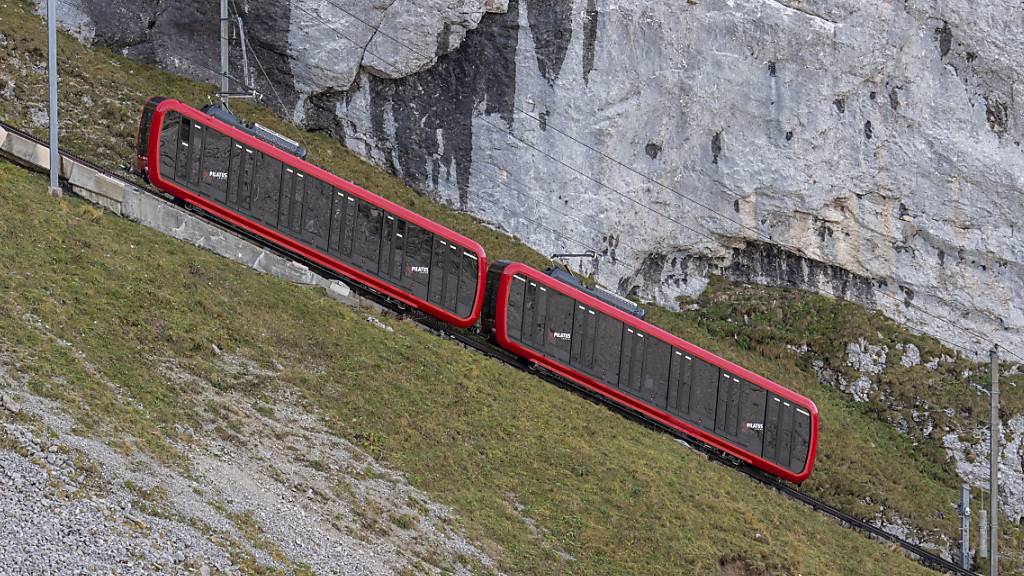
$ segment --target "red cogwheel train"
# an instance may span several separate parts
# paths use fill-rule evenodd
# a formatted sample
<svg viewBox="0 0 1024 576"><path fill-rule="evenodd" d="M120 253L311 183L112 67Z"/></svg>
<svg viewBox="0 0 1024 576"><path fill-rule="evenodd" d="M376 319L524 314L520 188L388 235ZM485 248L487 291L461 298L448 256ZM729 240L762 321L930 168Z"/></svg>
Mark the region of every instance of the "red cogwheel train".
<svg viewBox="0 0 1024 576"><path fill-rule="evenodd" d="M304 161L305 151L295 143L258 125L246 126L223 109L212 105L201 111L173 99L151 98L144 107L139 131L137 168L156 187L266 241L460 329L478 329L501 348L634 412L703 442L778 477L798 483L808 478L813 468L818 436L818 410L811 400L644 321L637 306L606 291L591 289L560 269L543 272L521 263L500 261L489 265L479 243Z"/></svg>

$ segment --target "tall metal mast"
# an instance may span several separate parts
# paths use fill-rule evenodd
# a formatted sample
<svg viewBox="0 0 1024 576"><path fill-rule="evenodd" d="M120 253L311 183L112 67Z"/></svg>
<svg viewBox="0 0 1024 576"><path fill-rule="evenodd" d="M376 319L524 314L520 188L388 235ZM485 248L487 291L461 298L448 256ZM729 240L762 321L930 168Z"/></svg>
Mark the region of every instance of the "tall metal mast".
<svg viewBox="0 0 1024 576"><path fill-rule="evenodd" d="M990 354L991 401L990 412L990 506L991 515L990 522L990 576L998 576L998 546L998 473L1000 446L999 417L998 346L994 346Z"/></svg>
<svg viewBox="0 0 1024 576"><path fill-rule="evenodd" d="M220 0L220 56L221 78L220 86L222 106L227 107L228 103L230 89L229 74L229 21L228 0Z"/></svg>
<svg viewBox="0 0 1024 576"><path fill-rule="evenodd" d="M58 198L63 195L58 182L60 163L58 147L57 85L56 20L56 12L57 0L47 0L48 47L49 105L49 150L50 178L49 191L50 195Z"/></svg>

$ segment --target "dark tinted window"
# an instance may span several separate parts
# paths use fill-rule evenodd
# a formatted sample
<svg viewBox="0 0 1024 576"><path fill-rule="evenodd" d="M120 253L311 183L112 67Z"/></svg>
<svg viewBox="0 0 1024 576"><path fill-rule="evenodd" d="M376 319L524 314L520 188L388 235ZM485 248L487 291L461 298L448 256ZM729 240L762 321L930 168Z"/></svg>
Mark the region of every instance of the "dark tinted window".
<svg viewBox="0 0 1024 576"><path fill-rule="evenodd" d="M301 221L301 226L303 237L308 243L321 250L326 250L327 246L328 229L326 225L330 220L332 213L331 188L316 179L308 178Z"/></svg>
<svg viewBox="0 0 1024 576"><path fill-rule="evenodd" d="M434 241L433 234L409 222L407 226L407 238L404 274L408 279L413 294L422 299L427 299L427 290L431 275L431 258Z"/></svg>
<svg viewBox="0 0 1024 576"><path fill-rule="evenodd" d="M596 346L598 317L597 312L590 308L577 303L574 318L571 361L572 365L586 372L593 374L594 368L594 351Z"/></svg>
<svg viewBox="0 0 1024 576"><path fill-rule="evenodd" d="M256 218L273 227L277 227L282 175L282 165L280 161L260 153L256 181L256 189L253 193L253 213Z"/></svg>
<svg viewBox="0 0 1024 576"><path fill-rule="evenodd" d="M564 363L568 363L571 349L573 320L575 301L567 296L555 291L550 291L548 299L547 317L545 329L545 339L544 350L548 356Z"/></svg>
<svg viewBox="0 0 1024 576"><path fill-rule="evenodd" d="M603 313L598 313L597 339L594 366L594 375L601 381L612 386L616 386L618 382L620 351L622 342L622 335L623 331L621 322Z"/></svg>
<svg viewBox="0 0 1024 576"><path fill-rule="evenodd" d="M714 431L719 385L719 369L712 365L694 356L693 361L693 381L691 386L690 403L690 411L687 419L708 431Z"/></svg>
<svg viewBox="0 0 1024 576"><path fill-rule="evenodd" d="M200 175L202 159L204 153L203 146L205 129L203 125L198 123L193 123L191 132L190 151L190 160L188 168L188 183L190 188L194 191L198 191L201 180Z"/></svg>
<svg viewBox="0 0 1024 576"><path fill-rule="evenodd" d="M447 242L439 238L434 237L431 252L428 294L429 301L442 306L443 301L445 277L445 272L448 264L447 257L448 246Z"/></svg>
<svg viewBox="0 0 1024 576"><path fill-rule="evenodd" d="M358 208L356 221L357 229L356 238L354 246L357 253L354 259L356 264L371 272L376 272L378 267L380 247L383 225L383 210L362 200L357 200Z"/></svg>
<svg viewBox="0 0 1024 576"><path fill-rule="evenodd" d="M248 147L244 147L240 155L240 171L236 193L236 197L237 207L242 210L251 213L252 207L253 189L255 189L257 153Z"/></svg>
<svg viewBox="0 0 1024 576"><path fill-rule="evenodd" d="M187 183L189 167L191 160L191 131L192 125L190 120L182 117L178 134L178 149L174 173L174 180L181 184Z"/></svg>
<svg viewBox="0 0 1024 576"><path fill-rule="evenodd" d="M285 166L282 176L281 193L279 201L279 227L283 230L294 232L292 220L295 206L295 197L297 193L301 194L301 182L298 174L292 168Z"/></svg>
<svg viewBox="0 0 1024 576"><path fill-rule="evenodd" d="M623 331L619 383L619 387L639 397L642 381L642 374L645 357L646 338L644 334L635 330L627 325Z"/></svg>
<svg viewBox="0 0 1024 576"><path fill-rule="evenodd" d="M659 407L665 407L669 372L670 355L671 351L669 345L653 337L648 337L646 345L644 367L641 390L641 398Z"/></svg>
<svg viewBox="0 0 1024 576"><path fill-rule="evenodd" d="M179 138L178 134L181 126L181 115L175 112L171 112L165 116L161 132L160 141L160 177L167 180L173 180L175 176L176 157L178 149Z"/></svg>
<svg viewBox="0 0 1024 576"><path fill-rule="evenodd" d="M202 169L199 188L200 192L219 203L225 203L228 182L229 160L233 142L226 136L214 130L206 129L205 134L205 141L203 147Z"/></svg>
<svg viewBox="0 0 1024 576"><path fill-rule="evenodd" d="M762 456L794 472L801 472L806 464L810 442L811 422L810 413L802 408L773 394L768 394L765 413L763 449Z"/></svg>
<svg viewBox="0 0 1024 576"><path fill-rule="evenodd" d="M527 279L527 285L524 299L525 303L524 310L522 342L538 350L543 349L547 307L548 289L531 280Z"/></svg>
<svg viewBox="0 0 1024 576"><path fill-rule="evenodd" d="M460 250L462 264L460 268L460 275L458 296L456 314L464 318L470 314L475 303L479 273L479 269L477 257L468 251Z"/></svg>
<svg viewBox="0 0 1024 576"><path fill-rule="evenodd" d="M381 238L381 247L379 260L380 264L379 271L379 275L400 284L400 277L393 274L393 263L396 240L396 231L399 221L392 215L385 211L384 213L382 233Z"/></svg>
<svg viewBox="0 0 1024 576"><path fill-rule="evenodd" d="M524 302L527 283L524 277L518 275L514 275L511 281L508 301L507 324L507 338L518 341L522 339L522 329L524 313Z"/></svg>
<svg viewBox="0 0 1024 576"><path fill-rule="evenodd" d="M450 311L455 311L457 306L457 299L461 275L460 270L462 262L461 252L455 244L448 243L446 250L445 282L444 286L443 307Z"/></svg>
<svg viewBox="0 0 1024 576"><path fill-rule="evenodd" d="M396 283L408 289L411 284L405 274L405 260L407 236L407 222L400 219L396 219L393 232L393 236L391 250L391 267L389 272Z"/></svg>

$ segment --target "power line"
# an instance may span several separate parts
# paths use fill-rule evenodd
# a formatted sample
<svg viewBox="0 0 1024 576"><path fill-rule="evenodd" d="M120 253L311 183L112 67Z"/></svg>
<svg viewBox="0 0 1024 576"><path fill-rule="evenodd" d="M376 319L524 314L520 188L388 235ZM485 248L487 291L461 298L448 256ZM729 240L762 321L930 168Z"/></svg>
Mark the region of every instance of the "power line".
<svg viewBox="0 0 1024 576"><path fill-rule="evenodd" d="M776 242L772 237L676 190L672 187L632 167L571 135L547 121L536 117L514 103L512 108L539 123L544 122L545 126L576 143L650 182L723 218L753 232L768 242ZM564 166L568 169L627 199L628 200L668 219L691 231L711 240L717 244L717 240L642 203L625 195L596 178L584 173L563 161L543 151L509 131L512 137ZM995 342L976 333L972 330L954 323L906 300L902 300L884 291L878 293L908 308L913 308L956 329L961 330L981 341L991 344ZM412 52L433 61L434 56L425 54L385 31L380 30L382 24L375 26L343 7L330 0L324 1L367 26L375 33L388 38ZM363 51L383 62L389 64L385 59L371 51L368 42ZM802 248L780 242L776 244L798 253L803 253ZM1024 357L1004 347L1010 354L1024 362ZM338 31L318 17L314 16L334 31ZM481 116L480 120L494 127L490 122ZM341 34L345 39L357 45L351 38ZM833 292L825 291L834 297L838 297Z"/></svg>
<svg viewBox="0 0 1024 576"><path fill-rule="evenodd" d="M772 237L680 192L649 175L642 172L565 132L544 119L545 126L566 138L601 156L617 165L666 190L685 200L689 201L726 220L737 224L770 242L775 242ZM519 137L511 130L507 132L483 117L479 117L486 125L506 133L524 145L558 163L570 171L591 181L636 205L641 207L717 244L718 240L629 196ZM995 342L947 319L937 315L905 299L900 299L886 291L873 291L907 308L912 308L955 329L960 330L980 341L991 344ZM380 30L383 23L375 26L331 0L325 0L326 3L341 11L370 28L374 32L390 39L411 52L432 60L434 56L429 56L388 33ZM333 26L322 18L299 5L292 6L320 22L339 36L373 56L389 67L398 71L388 61L369 49L369 42L364 46ZM254 52L259 67L282 107L283 113L286 109L272 82ZM628 275L633 275L645 263L641 262L632 268L613 260L613 265L628 270ZM513 102L513 109L539 123L543 120L531 114ZM803 249L777 241L779 246L801 254ZM572 239L546 226L540 225L561 237L583 246L580 241ZM817 290L838 299L843 299L829 289L817 288ZM1003 347L1009 354L1024 362L1024 358L1008 348ZM80 5L64 0L57 0L70 6L82 9ZM969 353L967 349L946 340L941 340ZM316 103L312 102L318 108L335 114ZM205 65L194 63L203 68L214 71ZM644 252L631 245L634 251L640 253ZM538 224L535 219L524 218ZM600 232L583 224L595 232Z"/></svg>

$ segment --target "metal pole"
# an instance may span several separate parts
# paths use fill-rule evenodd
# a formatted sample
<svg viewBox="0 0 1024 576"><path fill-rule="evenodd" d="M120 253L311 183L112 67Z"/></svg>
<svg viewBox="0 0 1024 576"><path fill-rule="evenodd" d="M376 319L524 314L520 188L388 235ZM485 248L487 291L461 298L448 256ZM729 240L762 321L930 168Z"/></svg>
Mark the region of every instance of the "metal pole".
<svg viewBox="0 0 1024 576"><path fill-rule="evenodd" d="M990 458L990 547L990 576L998 576L998 472L1000 443L999 422L998 351L998 346L994 346L990 353L991 398L990 417L990 445L991 449Z"/></svg>
<svg viewBox="0 0 1024 576"><path fill-rule="evenodd" d="M971 559L969 543L970 525L970 487L966 484L962 484L962 499L960 508L961 518L961 568L970 569L971 563Z"/></svg>
<svg viewBox="0 0 1024 576"><path fill-rule="evenodd" d="M979 516L979 558L988 558L988 533L987 510L981 509Z"/></svg>
<svg viewBox="0 0 1024 576"><path fill-rule="evenodd" d="M220 0L220 39L221 95L222 103L226 109L228 102L228 94L230 90L229 77L229 23L228 0Z"/></svg>
<svg viewBox="0 0 1024 576"><path fill-rule="evenodd" d="M59 198L63 195L58 182L60 164L58 146L57 86L56 20L56 12L57 0L47 0L48 39L49 112L49 151L50 175L49 194L54 197Z"/></svg>

